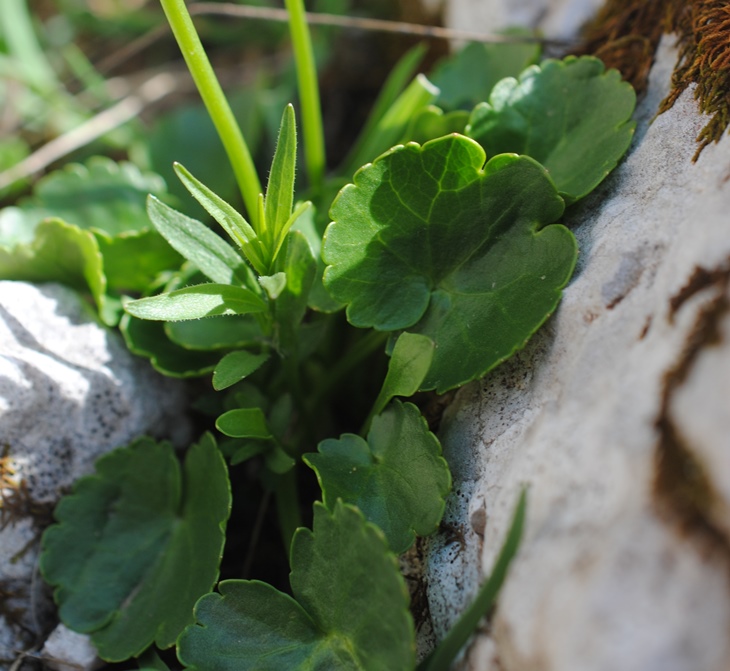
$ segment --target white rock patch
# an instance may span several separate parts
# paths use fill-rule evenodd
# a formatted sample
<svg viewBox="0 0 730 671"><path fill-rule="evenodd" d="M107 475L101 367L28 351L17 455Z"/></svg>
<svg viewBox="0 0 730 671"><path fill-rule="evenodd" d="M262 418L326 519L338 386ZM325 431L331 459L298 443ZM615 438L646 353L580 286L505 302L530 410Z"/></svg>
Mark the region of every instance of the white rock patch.
<svg viewBox="0 0 730 671"><path fill-rule="evenodd" d="M49 595L37 573L38 541L54 505L76 479L92 471L96 458L142 434L171 437L178 442L189 439L190 425L183 415L184 395L180 383L157 375L147 362L130 354L117 334L97 324L91 311L76 293L59 285L33 285L20 282L0 282L0 669L8 669L20 651L34 644L45 628L50 610Z"/></svg>
<svg viewBox="0 0 730 671"><path fill-rule="evenodd" d="M522 547L511 570L490 629L479 633L459 668L492 671L720 671L730 668L730 497L730 138L707 147L694 165L695 138L707 120L700 116L690 88L673 108L649 124L667 90L676 55L671 35L663 39L646 95L636 113L640 124L631 151L616 171L566 218L580 241L579 267L556 314L522 353L482 381L462 389L443 421L441 436L457 487L445 519L450 529L436 540L429 564L429 598L435 631L441 636L476 592L479 576L489 572L508 527L521 485L529 485L528 522Z"/></svg>

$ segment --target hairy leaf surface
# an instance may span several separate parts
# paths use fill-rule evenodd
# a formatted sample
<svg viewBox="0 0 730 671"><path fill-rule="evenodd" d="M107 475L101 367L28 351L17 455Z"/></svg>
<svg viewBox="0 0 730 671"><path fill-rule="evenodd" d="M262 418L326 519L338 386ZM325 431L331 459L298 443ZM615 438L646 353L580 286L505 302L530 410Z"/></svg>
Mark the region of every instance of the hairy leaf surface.
<svg viewBox="0 0 730 671"><path fill-rule="evenodd" d="M636 99L633 88L622 80L617 70L605 71L603 63L597 58L585 56L580 58L568 57L562 61L546 60L539 66L529 67L518 79L508 78L496 85L487 103L480 104L473 111L466 134L478 141L489 155L512 152L531 156L547 168L560 193L570 203L590 193L616 165L630 145L635 127L631 119Z"/></svg>
<svg viewBox="0 0 730 671"><path fill-rule="evenodd" d="M331 513L321 504L315 503L313 531L301 528L296 532L292 545L290 578L293 598L264 583L253 581L229 580L219 584L220 593L207 595L196 606L196 624L188 627L178 641L179 658L186 667L200 671L252 671L262 669L286 669L290 671L310 671L314 669L332 669L358 671L408 670L415 667L415 638L404 581L380 531L366 522L359 510L338 502Z"/></svg>
<svg viewBox="0 0 730 671"><path fill-rule="evenodd" d="M125 304L125 311L141 319L168 321L188 320L220 315L241 315L266 311L267 306L262 298L247 288L222 284L209 283L188 287L157 295L130 301Z"/></svg>
<svg viewBox="0 0 730 671"><path fill-rule="evenodd" d="M46 580L56 587L55 597L63 623L77 631L90 634L101 657L109 661L120 661L139 654L153 642L162 648L170 647L184 627L193 620L193 607L198 598L210 590L216 580L224 539L224 527L230 511L230 491L225 464L210 434L189 449L182 469L171 445L144 438L98 459L95 474L78 480L71 495L63 498L55 512L58 523L44 533L41 567Z"/></svg>
<svg viewBox="0 0 730 671"><path fill-rule="evenodd" d="M551 224L563 214L564 204L543 167L530 158L507 155L495 156L482 168L486 155L477 143L463 136L453 135L420 145L411 144L393 149L355 175L355 184L344 187L330 210L333 220L326 232L323 256L328 265L324 277L325 286L337 300L347 304L347 317L353 325L387 331L403 330L426 335L436 343L433 364L421 389L436 389L439 393L481 376L521 347L553 311L575 266L576 240L566 227Z"/></svg>

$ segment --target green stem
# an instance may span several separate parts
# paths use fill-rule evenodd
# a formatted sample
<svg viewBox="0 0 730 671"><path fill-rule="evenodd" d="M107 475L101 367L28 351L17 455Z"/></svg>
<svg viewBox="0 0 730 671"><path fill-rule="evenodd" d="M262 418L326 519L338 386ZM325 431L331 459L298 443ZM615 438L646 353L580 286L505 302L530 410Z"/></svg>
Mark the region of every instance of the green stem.
<svg viewBox="0 0 730 671"><path fill-rule="evenodd" d="M281 536L288 556L290 551L292 539L297 528L302 526L301 514L298 497L298 484L296 478L296 469L292 469L286 473L278 477L274 492L277 508L277 514Z"/></svg>
<svg viewBox="0 0 730 671"><path fill-rule="evenodd" d="M431 654L418 667L417 671L447 671L466 642L476 629L482 617L487 613L494 603L507 574L508 569L519 547L524 526L527 498L527 489L523 488L513 517L511 526L489 579L480 589L475 599Z"/></svg>
<svg viewBox="0 0 730 671"><path fill-rule="evenodd" d="M299 417L299 421L304 431L304 440L298 440L294 443L297 447L296 454L292 454L296 459L300 456L306 448L302 446L311 446L315 441L316 432L313 420L313 416L306 401L301 381L300 366L298 358L290 354L283 357L282 362L288 386L297 409Z"/></svg>
<svg viewBox="0 0 730 671"><path fill-rule="evenodd" d="M232 166L249 216L255 230L259 231L257 199L262 189L249 149L204 50L185 4L184 0L160 0L161 4L193 79L224 146Z"/></svg>
<svg viewBox="0 0 730 671"><path fill-rule="evenodd" d="M350 349L344 357L337 362L326 378L318 387L318 392L308 407L315 409L324 401L340 381L355 367L363 360L387 341L389 333L373 330L359 340L354 347Z"/></svg>
<svg viewBox="0 0 730 671"><path fill-rule="evenodd" d="M316 65L314 58L311 40L306 18L303 0L285 0L285 5L289 13L290 33L295 56L302 116L302 126L304 139L305 157L309 179L313 191L318 192L322 186L326 164L324 138Z"/></svg>

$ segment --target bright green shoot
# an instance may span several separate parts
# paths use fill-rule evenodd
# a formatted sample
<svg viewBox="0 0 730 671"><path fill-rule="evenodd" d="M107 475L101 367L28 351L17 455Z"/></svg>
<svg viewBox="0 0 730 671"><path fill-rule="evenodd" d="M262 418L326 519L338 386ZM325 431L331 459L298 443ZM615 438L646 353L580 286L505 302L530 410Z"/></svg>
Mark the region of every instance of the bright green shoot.
<svg viewBox="0 0 730 671"><path fill-rule="evenodd" d="M310 205L309 201L300 204L293 210L296 161L296 123L293 106L288 104L283 115L276 150L272 163L266 194L258 194L256 201L257 216L252 225L233 207L194 177L189 171L179 164L175 166L176 174L192 195L224 229L232 240L238 245L259 276L270 276L274 271L274 264L288 232L296 220Z"/></svg>
<svg viewBox="0 0 730 671"><path fill-rule="evenodd" d="M253 160L244 138L204 50L189 13L183 0L160 0L162 6L197 88L221 139L234 171L249 216L255 223L258 216L257 202L261 187Z"/></svg>
<svg viewBox="0 0 730 671"><path fill-rule="evenodd" d="M326 162L323 126L316 67L303 0L285 0L285 6L289 13L289 24L296 65L299 91L302 113L302 120L305 149L305 160L311 187L316 192L320 190L323 184Z"/></svg>

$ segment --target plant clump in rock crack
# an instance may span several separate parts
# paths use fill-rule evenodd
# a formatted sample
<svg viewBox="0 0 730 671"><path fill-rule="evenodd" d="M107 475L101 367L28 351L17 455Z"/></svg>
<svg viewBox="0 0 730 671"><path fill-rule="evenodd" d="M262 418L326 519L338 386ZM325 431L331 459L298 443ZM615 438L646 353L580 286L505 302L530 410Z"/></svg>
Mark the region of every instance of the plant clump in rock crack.
<svg viewBox="0 0 730 671"><path fill-rule="evenodd" d="M169 444L141 439L98 460L96 474L79 480L55 511L57 522L44 535L41 567L54 592L61 618L71 629L89 634L104 660L120 661L176 646L180 663L189 668L268 668L415 669L415 630L396 556L438 528L452 480L438 440L411 398L424 391L441 394L485 375L520 349L555 310L575 267L578 244L562 220L565 210L590 193L616 165L633 140L635 91L593 57L540 60L534 43L470 46L439 67L430 81L418 71L424 50L410 51L393 71L358 142L338 169L327 166L311 41L301 0L287 0L298 83L307 190L296 189L298 134L294 106L285 105L266 186L262 188L254 161L181 0L161 0L167 17L230 159L240 194L225 197L178 163L175 175L210 219L174 208L151 174L95 162L63 173L70 190L94 193L96 180L109 182L101 201L119 205L115 230L100 222L96 208L79 213L47 206L57 218L38 222L34 234L6 247L8 273L49 267L40 262L61 248L78 262L69 279L89 289L105 322L119 325L131 350L148 357L161 372L184 377L212 374L213 393L198 402L211 418L209 431L179 459ZM290 563L290 594L264 582L230 575L215 588L231 509L231 476L243 463L254 470L264 492L275 501L282 548ZM527 503L524 491L495 570L454 630L418 668L446 669L496 596L519 543ZM19 214L48 203L48 183ZM152 190L145 206L151 226L136 215L143 190ZM132 274L124 259L145 258L145 272ZM485 72L470 85L457 75L466 70Z"/></svg>

